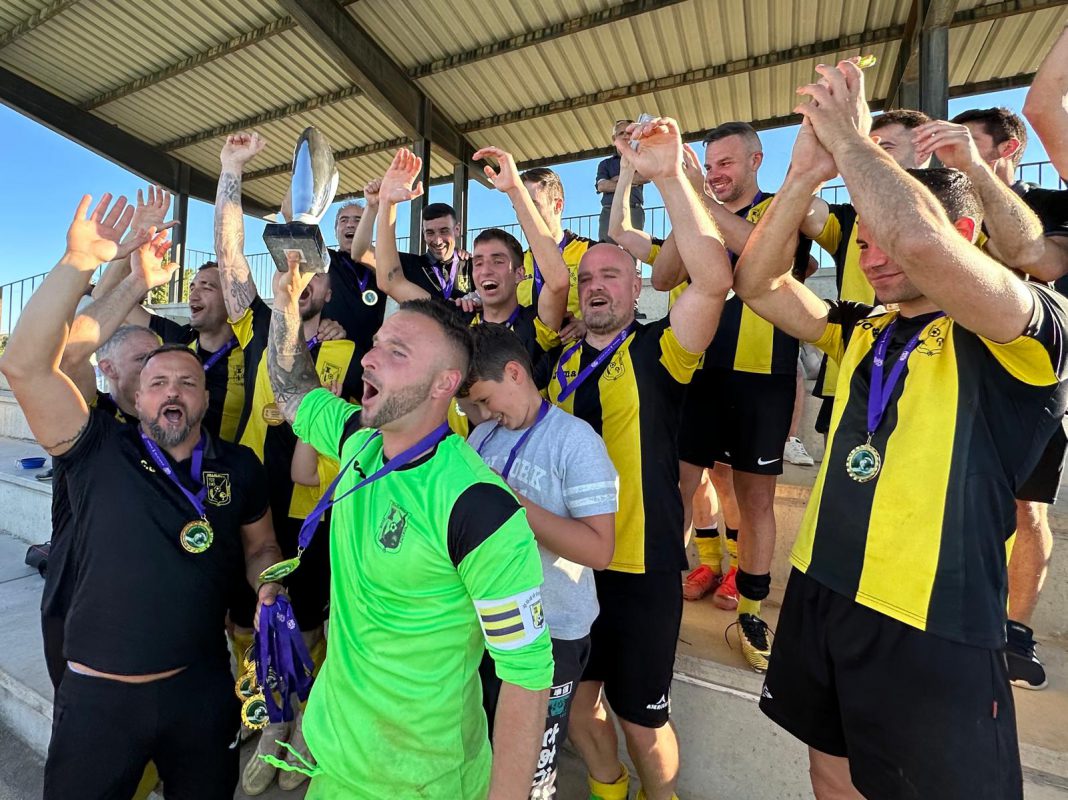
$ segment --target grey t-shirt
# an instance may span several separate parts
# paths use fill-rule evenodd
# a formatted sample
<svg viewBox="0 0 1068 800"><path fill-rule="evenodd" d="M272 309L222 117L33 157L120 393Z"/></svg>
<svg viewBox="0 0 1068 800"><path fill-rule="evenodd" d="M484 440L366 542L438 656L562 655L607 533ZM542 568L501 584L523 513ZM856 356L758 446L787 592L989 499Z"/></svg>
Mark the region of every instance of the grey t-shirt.
<svg viewBox="0 0 1068 800"><path fill-rule="evenodd" d="M602 440L586 422L553 406L531 434L517 454L506 481L510 487L544 509L563 517L578 518L616 512L618 507L618 476ZM555 639L573 640L587 636L599 610L592 570L552 553L539 544L544 576L542 600L551 635ZM499 474L504 468L512 448L525 431L511 431L490 421L481 424L471 434L467 442L477 450L482 445L481 458Z"/></svg>

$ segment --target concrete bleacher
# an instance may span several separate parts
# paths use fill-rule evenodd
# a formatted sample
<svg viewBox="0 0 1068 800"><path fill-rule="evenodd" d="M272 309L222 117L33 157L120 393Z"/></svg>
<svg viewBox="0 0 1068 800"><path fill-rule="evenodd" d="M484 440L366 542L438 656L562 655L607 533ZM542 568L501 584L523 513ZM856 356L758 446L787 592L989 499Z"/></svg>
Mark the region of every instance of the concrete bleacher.
<svg viewBox="0 0 1068 800"><path fill-rule="evenodd" d="M729 644L723 635L735 615L717 610L708 599L686 605L676 664L671 706L683 749L679 795L685 800L708 800L727 797L737 800L762 800L810 797L805 748L765 719L756 707L763 679L745 666L732 635ZM51 486L14 467L15 458L40 454L10 393L0 391L0 617L6 621L0 628L0 722L42 756L46 751L52 714L51 689L41 655L38 611L42 581L21 562L27 545L48 539ZM1015 690L1027 800L1068 800L1068 555L1068 514L1054 508L1051 517L1055 541L1050 573L1034 621L1042 656L1049 673L1050 687L1041 693ZM777 492L776 512L780 535L776 553L772 594L765 606L767 620L774 629L786 576L788 554L817 469L788 466ZM562 767L561 800L585 799L582 764L569 753ZM822 457L822 444L815 434L802 437L815 458ZM285 794L275 787L262 798L302 797L303 790ZM803 431L810 431L816 403L811 403ZM635 642L635 657L641 657L641 642ZM252 748L246 744L243 757L248 758Z"/></svg>

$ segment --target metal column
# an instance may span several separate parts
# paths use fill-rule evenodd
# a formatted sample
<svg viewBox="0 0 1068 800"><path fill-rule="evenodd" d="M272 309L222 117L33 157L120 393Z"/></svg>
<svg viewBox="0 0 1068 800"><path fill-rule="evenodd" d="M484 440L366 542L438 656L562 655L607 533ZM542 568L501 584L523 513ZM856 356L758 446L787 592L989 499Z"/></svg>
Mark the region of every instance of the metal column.
<svg viewBox="0 0 1068 800"><path fill-rule="evenodd" d="M948 28L942 26L923 30L920 39L919 109L934 119L948 119L948 103L949 99L948 86Z"/></svg>
<svg viewBox="0 0 1068 800"><path fill-rule="evenodd" d="M460 229L458 240L458 246L467 247L469 184L469 168L467 162L462 162L455 165L453 175L453 195L452 204L456 212L456 221Z"/></svg>
<svg viewBox="0 0 1068 800"><path fill-rule="evenodd" d="M420 138L415 141L413 147L413 152L422 159L422 170L416 179L416 183L421 181L423 185L423 195L410 202L410 213L409 252L421 254L425 251L425 244L422 231L422 217L423 211L428 204L428 197L430 189L430 166L432 147L430 132L433 110L429 99L423 99L420 117Z"/></svg>
<svg viewBox="0 0 1068 800"><path fill-rule="evenodd" d="M189 181L190 174L188 165L182 163L179 168L179 177L177 191L177 203L173 211L173 218L180 223L171 229L172 237L172 259L178 263L178 267L170 284L168 294L168 303L180 303L185 301L184 294L186 267L186 248L188 221Z"/></svg>

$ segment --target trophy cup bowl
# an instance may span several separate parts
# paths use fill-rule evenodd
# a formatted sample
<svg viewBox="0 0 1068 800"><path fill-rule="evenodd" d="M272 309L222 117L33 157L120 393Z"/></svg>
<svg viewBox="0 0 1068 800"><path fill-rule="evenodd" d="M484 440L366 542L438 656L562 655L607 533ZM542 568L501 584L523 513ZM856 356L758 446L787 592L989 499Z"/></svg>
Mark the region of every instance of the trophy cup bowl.
<svg viewBox="0 0 1068 800"><path fill-rule="evenodd" d="M287 254L295 252L300 255L302 272L322 273L328 271L330 258L318 224L334 198L339 179L331 148L324 135L313 127L307 127L300 136L294 150L291 185L283 204L281 214L285 222L267 224L262 237L280 273L288 271Z"/></svg>

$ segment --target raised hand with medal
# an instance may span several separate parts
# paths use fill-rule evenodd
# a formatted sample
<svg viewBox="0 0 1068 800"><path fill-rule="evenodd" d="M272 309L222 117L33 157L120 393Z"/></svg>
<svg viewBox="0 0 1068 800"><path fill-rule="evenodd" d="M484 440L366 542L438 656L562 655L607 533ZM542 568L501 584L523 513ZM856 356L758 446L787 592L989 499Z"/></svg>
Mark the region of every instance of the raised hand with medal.
<svg viewBox="0 0 1068 800"><path fill-rule="evenodd" d="M899 320L895 318L878 335L873 350L873 359L867 405L867 438L865 442L853 448L846 458L846 471L850 478L861 483L873 480L882 469L882 456L872 443L873 436L879 427L889 406L894 390L901 379L909 357L918 347L928 324L945 315L940 310L915 319L921 327L907 342L895 360L884 381L885 363L890 340Z"/></svg>

